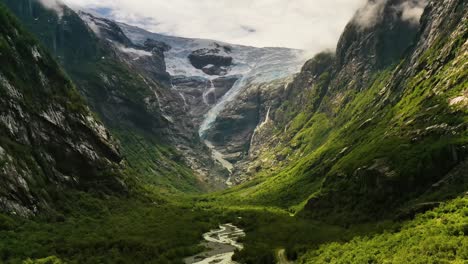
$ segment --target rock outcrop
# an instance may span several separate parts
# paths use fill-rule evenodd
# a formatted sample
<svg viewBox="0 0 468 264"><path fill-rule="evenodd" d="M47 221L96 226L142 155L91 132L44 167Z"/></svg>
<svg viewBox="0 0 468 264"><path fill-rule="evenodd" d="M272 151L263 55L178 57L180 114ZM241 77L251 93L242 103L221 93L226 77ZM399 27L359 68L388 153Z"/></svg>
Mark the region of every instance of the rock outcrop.
<svg viewBox="0 0 468 264"><path fill-rule="evenodd" d="M206 48L195 50L188 56L189 61L196 69L200 69L204 72L209 75L226 75L229 70L229 66L233 65L233 58L229 56L230 51L231 53L232 48L226 46L222 47L216 43L214 48Z"/></svg>
<svg viewBox="0 0 468 264"><path fill-rule="evenodd" d="M0 165L0 211L23 216L31 216L50 206L54 203L50 192L69 189L86 190L94 189L99 192L119 194L125 194L127 188L123 182L120 163L122 159L118 146L107 130L93 115L87 107L75 88L49 54L18 23L4 8L0 6L0 21L2 25L0 32L0 59L2 66L0 70Z"/></svg>

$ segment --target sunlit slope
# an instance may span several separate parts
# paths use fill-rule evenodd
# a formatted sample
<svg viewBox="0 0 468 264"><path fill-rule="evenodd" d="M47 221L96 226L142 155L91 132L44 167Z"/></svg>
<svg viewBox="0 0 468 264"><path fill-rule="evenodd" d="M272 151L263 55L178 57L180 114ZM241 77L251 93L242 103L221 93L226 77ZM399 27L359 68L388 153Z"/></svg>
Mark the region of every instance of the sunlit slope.
<svg viewBox="0 0 468 264"><path fill-rule="evenodd" d="M467 126L468 117L467 100L467 7L465 1L432 1L418 26L400 21L391 7L400 1L388 1L386 16L382 22L364 31L351 22L340 40L336 54L319 54L305 65L302 72L290 86L288 96L283 105L270 114L276 125L265 132L271 140L261 144L262 154L251 165L255 172L254 180L224 193L229 201L285 207L295 211L306 207L306 212L343 221L379 217L429 189L466 158L468 141ZM390 36L404 36L408 34L415 36L409 39L397 38L404 42L393 50L375 50ZM462 184L466 184L466 171L457 172Z"/></svg>

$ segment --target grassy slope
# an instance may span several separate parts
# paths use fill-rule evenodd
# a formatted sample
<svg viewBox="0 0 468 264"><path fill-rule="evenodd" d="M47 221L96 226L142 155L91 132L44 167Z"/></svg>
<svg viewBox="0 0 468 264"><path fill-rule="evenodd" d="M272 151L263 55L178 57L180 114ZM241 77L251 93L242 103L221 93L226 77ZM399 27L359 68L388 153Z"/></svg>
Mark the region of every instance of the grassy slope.
<svg viewBox="0 0 468 264"><path fill-rule="evenodd" d="M226 202L240 203L256 205L278 205L293 211L301 210L306 200L312 197L322 197L334 190L358 188L351 177L358 168L372 165L380 160L392 170L393 178L383 179L388 185L399 186L405 191L406 186L420 186L420 192L455 165L449 158L453 150L461 150L468 142L468 132L462 128L468 121L468 109L460 105L449 106L449 100L466 93L468 74L466 67L468 60L466 53L467 46L464 42L466 31L454 39L441 39L420 58L422 65L429 65L413 75L397 88L403 90L392 95L401 94L393 104L383 103L386 87L391 84L405 62L375 74L370 86L359 92L349 89L343 95L349 102L336 108L331 107L334 98L327 94L322 102L322 110L311 112L307 109L296 114L285 133L281 132L276 136L280 138L280 144L264 153L261 159L273 161L278 153L289 157L287 162L277 162L271 169L261 171L253 181L224 192ZM439 59L439 55L450 58L439 71L429 73L427 69ZM459 127L451 134L446 132L426 129L435 125L443 125L449 127ZM386 197L380 197L378 193L370 194L376 197L381 206L385 207ZM342 197L348 201L337 199L337 203L347 203L357 197ZM372 204L360 204L371 211L375 209ZM398 196L392 202L398 203ZM331 114L326 109L334 109ZM326 71L322 76L329 75ZM350 210L355 205L350 204ZM376 192L382 191L376 188Z"/></svg>
<svg viewBox="0 0 468 264"><path fill-rule="evenodd" d="M134 74L133 70L113 56L109 56L104 60L97 58L73 62L66 65L66 69L89 100L93 110L96 111L106 125L120 142L122 147L122 153L140 180L146 184L159 186L164 191L173 192L198 192L204 188L196 179L191 169L181 161L180 154L163 136L153 130L152 126L161 127L168 126L164 121L155 119L162 114L145 109L146 98L150 98L155 94L142 77ZM120 111L119 106L107 103L113 95L125 101L120 107L128 107L130 114L125 113L126 109L122 109L123 115ZM104 75L113 80L110 85L101 76Z"/></svg>
<svg viewBox="0 0 468 264"><path fill-rule="evenodd" d="M312 103L299 113L286 104L280 111L287 116L294 116L287 128L278 128L274 137L279 137L279 144L265 151L260 160L275 161L278 153L289 159L285 161L270 162L273 166L258 173L256 178L252 181L218 194L208 196L203 200L208 204L222 204L227 207L244 208L281 207L272 211L286 210L292 213L301 212L301 216L308 215L302 210L309 199L326 199L331 202L320 216L320 210L314 211L312 216L339 222L345 226L376 217L393 219L397 213L394 209L408 201L410 205L423 202L448 201L442 207L429 213L439 215L436 220L423 216L405 223L400 232L400 222L387 221L361 225L353 225L338 235L340 228L328 226L298 217L290 222L284 217L279 223L274 220L263 221L261 215L257 213L258 223L248 222L254 227L246 239L246 250L235 256L248 263L271 263L278 248L288 248L287 252L292 258L304 252L301 245L311 248L316 246L315 240L325 234L331 240L346 240L357 235L356 242L326 245L319 251L313 251L303 260L309 263L369 263L374 263L369 252L377 254L381 263L464 263L468 261L465 248L466 244L466 198L452 199L467 191L466 169L458 172L459 179L453 184L419 198L431 185L463 159L468 141L468 132L464 128L468 122L468 110L464 104L449 105L451 99L465 95L468 83L466 29L454 36L441 38L419 58L420 68L399 85L392 86L401 69L405 67L405 61L374 74L371 83L359 92L352 89L345 90L342 96L347 103L333 107L335 98L329 94L324 97L319 110L312 110ZM363 194L360 189L366 182L352 177L357 168L374 165L379 162L389 168L388 177L382 180L383 188L371 184ZM303 96L313 102L316 95L328 82L323 80L331 75L325 71L313 89L308 89ZM410 231L412 226L430 227L437 221L443 222L429 232ZM403 191L398 195L386 193L385 186L393 186ZM323 259L315 254L323 254L334 258ZM454 151L459 154L458 159L452 159ZM307 232L314 227L319 229L314 232ZM383 99L387 94L391 103ZM335 249L344 255L334 254ZM415 239L406 241L410 236Z"/></svg>

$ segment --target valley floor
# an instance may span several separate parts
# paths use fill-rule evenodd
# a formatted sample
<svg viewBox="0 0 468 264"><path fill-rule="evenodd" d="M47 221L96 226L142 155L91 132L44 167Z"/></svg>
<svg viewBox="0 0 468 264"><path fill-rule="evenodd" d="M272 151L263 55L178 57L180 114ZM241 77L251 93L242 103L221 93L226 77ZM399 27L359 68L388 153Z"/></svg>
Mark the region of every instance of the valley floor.
<svg viewBox="0 0 468 264"><path fill-rule="evenodd" d="M169 201L157 198L114 198L104 197L96 198L88 194L70 193L62 203L61 213L53 213L40 219L28 220L0 215L0 260L4 263L173 263L184 263L184 258L195 255L206 250L201 242L203 234L225 223L230 223L243 229L247 235L238 239L244 246L243 250L236 250L232 260L241 263L287 263L293 260L298 263L467 263L468 256L468 197L461 197L447 202L435 209L404 222L385 221L344 227L326 224L299 216L292 216L287 212L277 208L243 206L229 207L213 201L208 202L202 197L175 197Z"/></svg>

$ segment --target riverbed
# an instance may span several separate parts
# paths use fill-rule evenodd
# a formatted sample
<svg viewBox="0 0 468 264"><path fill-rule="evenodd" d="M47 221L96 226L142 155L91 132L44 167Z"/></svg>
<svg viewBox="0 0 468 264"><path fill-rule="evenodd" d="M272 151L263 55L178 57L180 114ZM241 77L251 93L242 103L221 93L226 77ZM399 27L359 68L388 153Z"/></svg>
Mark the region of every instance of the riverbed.
<svg viewBox="0 0 468 264"><path fill-rule="evenodd" d="M194 256L187 258L184 260L186 264L236 264L238 263L232 260L235 250L241 250L244 246L238 242L238 239L245 236L245 232L241 229L231 224L224 224L219 226L219 229L212 230L204 234L203 236L204 242L203 240L202 244L206 249L205 251Z"/></svg>

